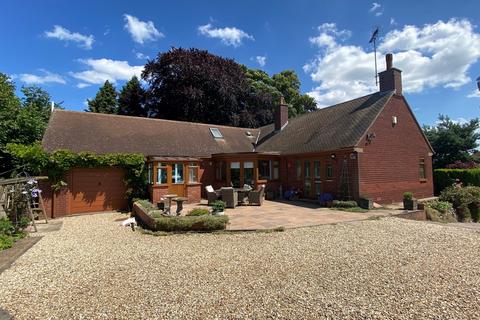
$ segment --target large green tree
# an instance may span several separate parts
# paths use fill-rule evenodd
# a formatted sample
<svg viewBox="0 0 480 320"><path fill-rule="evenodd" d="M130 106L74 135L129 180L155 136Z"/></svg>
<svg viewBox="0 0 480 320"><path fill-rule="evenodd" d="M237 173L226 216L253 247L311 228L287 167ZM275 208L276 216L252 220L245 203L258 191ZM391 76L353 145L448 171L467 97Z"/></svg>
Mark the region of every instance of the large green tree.
<svg viewBox="0 0 480 320"><path fill-rule="evenodd" d="M111 114L118 114L117 97L117 92L113 84L106 80L103 86L99 88L99 89L94 99L90 100L87 100L88 105L88 109L85 111L91 112Z"/></svg>
<svg viewBox="0 0 480 320"><path fill-rule="evenodd" d="M148 114L147 110L145 106L145 91L137 77L133 76L122 88L119 94L118 101L118 114L123 115L137 116L141 116L146 117Z"/></svg>
<svg viewBox="0 0 480 320"><path fill-rule="evenodd" d="M478 141L480 138L479 127L480 129L480 123L478 118L473 119L465 123L460 123L452 120L447 116L443 115L439 115L438 122L435 126L424 126L423 131L430 142L435 152L433 160L433 164L435 168L442 168L457 161L464 162L475 160L472 156L473 151L478 147Z"/></svg>
<svg viewBox="0 0 480 320"><path fill-rule="evenodd" d="M24 87L21 89L23 96L20 100L15 94L15 85L7 75L0 73L0 173L12 169L12 164L11 159L5 148L8 143L14 143L29 144L41 140L48 122L50 115L50 106L51 96L44 90L36 86L28 87ZM62 107L57 104L56 108Z"/></svg>
<svg viewBox="0 0 480 320"><path fill-rule="evenodd" d="M289 115L292 116L316 109L316 104L312 97L300 94L300 82L294 71L287 70L270 77L265 71L250 69L230 59L223 58L198 49L180 49L174 48L165 53L159 53L156 59L148 62L141 77L150 84L147 93L147 104L152 116L162 118L250 127L257 127L273 122L274 107L279 103L280 96L284 96L289 108Z"/></svg>
<svg viewBox="0 0 480 320"><path fill-rule="evenodd" d="M241 98L246 96L248 88L245 76L240 66L233 60L213 55L204 50L192 49L173 48L167 52L158 54L155 60L148 60L141 77L150 84L147 93L149 111L155 117L187 121L206 122L219 124L240 125L239 112L243 107Z"/></svg>

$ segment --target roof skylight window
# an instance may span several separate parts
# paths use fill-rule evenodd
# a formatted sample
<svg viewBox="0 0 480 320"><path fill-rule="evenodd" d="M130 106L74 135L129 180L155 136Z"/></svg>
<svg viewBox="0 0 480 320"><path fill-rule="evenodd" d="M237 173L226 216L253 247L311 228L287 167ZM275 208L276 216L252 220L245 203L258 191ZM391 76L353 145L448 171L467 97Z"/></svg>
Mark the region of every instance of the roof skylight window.
<svg viewBox="0 0 480 320"><path fill-rule="evenodd" d="M219 129L217 128L210 128L210 131L214 138L218 139L222 139L223 137L223 136Z"/></svg>

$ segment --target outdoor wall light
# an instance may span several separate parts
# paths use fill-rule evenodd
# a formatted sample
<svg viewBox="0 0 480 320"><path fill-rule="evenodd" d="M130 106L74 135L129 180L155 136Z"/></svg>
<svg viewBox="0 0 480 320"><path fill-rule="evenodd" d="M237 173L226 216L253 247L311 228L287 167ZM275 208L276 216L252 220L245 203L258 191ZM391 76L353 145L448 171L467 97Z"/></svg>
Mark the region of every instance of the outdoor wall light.
<svg viewBox="0 0 480 320"><path fill-rule="evenodd" d="M331 159L335 159L336 158L336 154L333 153L330 155Z"/></svg>

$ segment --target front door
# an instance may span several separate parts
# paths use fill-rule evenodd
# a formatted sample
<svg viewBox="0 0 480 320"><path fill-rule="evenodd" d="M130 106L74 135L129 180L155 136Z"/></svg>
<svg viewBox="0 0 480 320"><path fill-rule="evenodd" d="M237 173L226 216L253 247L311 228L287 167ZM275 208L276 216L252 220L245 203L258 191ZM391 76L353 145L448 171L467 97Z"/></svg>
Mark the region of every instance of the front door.
<svg viewBox="0 0 480 320"><path fill-rule="evenodd" d="M185 196L185 170L184 163L172 163L168 165L169 178L169 182L168 193L171 194L175 194L179 196Z"/></svg>
<svg viewBox="0 0 480 320"><path fill-rule="evenodd" d="M311 165L311 161L309 160L305 160L304 163L304 168L303 172L304 176L304 188L303 193L304 198L312 198L312 184Z"/></svg>

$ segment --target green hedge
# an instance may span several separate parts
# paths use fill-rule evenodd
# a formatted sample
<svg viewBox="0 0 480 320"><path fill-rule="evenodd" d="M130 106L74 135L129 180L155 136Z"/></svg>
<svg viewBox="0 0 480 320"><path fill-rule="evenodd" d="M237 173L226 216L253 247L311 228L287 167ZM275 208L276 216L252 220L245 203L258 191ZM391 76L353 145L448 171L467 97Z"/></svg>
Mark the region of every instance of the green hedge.
<svg viewBox="0 0 480 320"><path fill-rule="evenodd" d="M223 216L204 215L200 216L184 216L162 217L156 217L154 218L156 225L156 231L176 232L181 231L207 231L224 230L229 220L227 216Z"/></svg>
<svg viewBox="0 0 480 320"><path fill-rule="evenodd" d="M456 179L458 179L462 182L464 186L470 185L475 186L480 186L480 168L473 169L434 169L434 180L435 194L440 194L445 188L454 184Z"/></svg>
<svg viewBox="0 0 480 320"><path fill-rule="evenodd" d="M338 208L353 208L358 207L358 205L356 201L343 201L335 200L332 202L332 206Z"/></svg>

